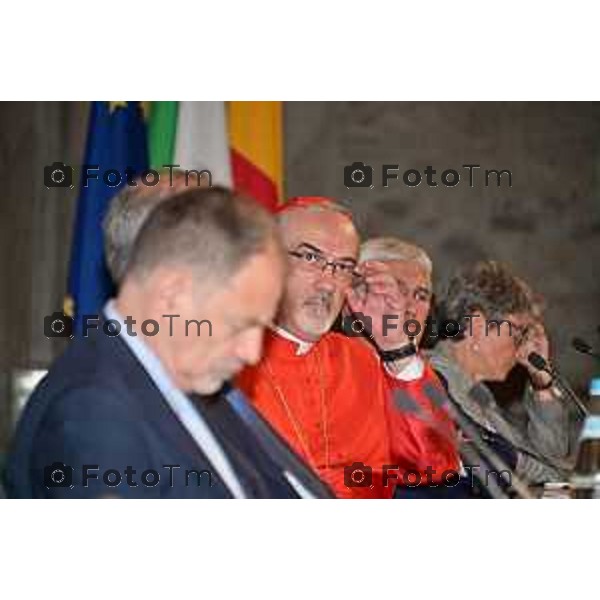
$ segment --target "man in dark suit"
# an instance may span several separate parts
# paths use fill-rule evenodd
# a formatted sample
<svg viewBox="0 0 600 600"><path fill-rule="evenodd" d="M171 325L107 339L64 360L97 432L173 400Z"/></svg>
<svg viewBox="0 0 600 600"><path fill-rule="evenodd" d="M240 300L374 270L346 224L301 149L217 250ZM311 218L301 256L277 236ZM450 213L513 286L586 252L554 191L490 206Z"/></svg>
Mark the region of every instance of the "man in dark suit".
<svg viewBox="0 0 600 600"><path fill-rule="evenodd" d="M329 497L330 492L233 390L226 393L223 386L241 367L259 361L264 328L273 318L282 289L285 260L271 219L261 208L220 188L188 190L158 205L145 222L138 236L116 299L107 304L99 321L89 320L83 336L73 341L29 399L19 424L7 468L6 487L11 497L176 497L180 498Z"/></svg>

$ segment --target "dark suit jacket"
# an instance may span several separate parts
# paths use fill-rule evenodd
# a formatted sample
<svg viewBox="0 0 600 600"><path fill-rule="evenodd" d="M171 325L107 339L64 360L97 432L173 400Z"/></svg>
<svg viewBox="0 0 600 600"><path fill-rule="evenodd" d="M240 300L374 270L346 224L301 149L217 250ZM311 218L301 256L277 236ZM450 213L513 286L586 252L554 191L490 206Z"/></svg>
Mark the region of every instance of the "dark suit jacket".
<svg viewBox="0 0 600 600"><path fill-rule="evenodd" d="M73 340L31 396L18 425L6 470L6 487L9 497L33 498L54 497L125 497L228 498L232 495L214 468L169 407L159 390L122 339L103 335L101 326L92 336ZM287 458L278 460L270 449L274 440L264 438L250 427L222 395L211 397L196 397L192 399L222 446L248 497L277 498L298 497L282 473L284 469L291 470L301 483L318 497L330 497L331 493L297 458L283 465Z"/></svg>

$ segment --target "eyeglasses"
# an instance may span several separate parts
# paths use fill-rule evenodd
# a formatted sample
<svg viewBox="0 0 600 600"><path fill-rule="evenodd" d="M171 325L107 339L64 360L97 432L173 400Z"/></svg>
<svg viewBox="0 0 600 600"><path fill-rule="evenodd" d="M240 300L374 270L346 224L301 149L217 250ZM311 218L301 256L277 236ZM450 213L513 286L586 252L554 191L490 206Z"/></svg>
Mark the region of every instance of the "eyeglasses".
<svg viewBox="0 0 600 600"><path fill-rule="evenodd" d="M411 289L407 283L403 280L399 278L394 278L397 284L400 292L403 296L407 296L412 295L415 301L419 302L428 303L432 302L433 292L426 288L421 286Z"/></svg>
<svg viewBox="0 0 600 600"><path fill-rule="evenodd" d="M288 254L298 259L302 265L308 268L318 270L324 272L327 267L331 267L332 276L342 279L351 279L359 276L355 271L356 267L356 263L352 261L348 261L342 260L338 261L334 260L329 260L321 254L313 250L306 249L304 250L289 250Z"/></svg>

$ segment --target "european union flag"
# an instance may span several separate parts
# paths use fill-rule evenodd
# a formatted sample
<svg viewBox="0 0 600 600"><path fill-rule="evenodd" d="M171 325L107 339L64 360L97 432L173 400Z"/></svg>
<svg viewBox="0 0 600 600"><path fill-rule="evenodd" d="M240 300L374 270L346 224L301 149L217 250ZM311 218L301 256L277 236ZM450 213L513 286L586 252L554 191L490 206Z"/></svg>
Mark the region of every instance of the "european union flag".
<svg viewBox="0 0 600 600"><path fill-rule="evenodd" d="M84 164L77 207L68 285L69 297L64 310L75 318L75 330L80 332L81 322L80 317L87 314L99 314L103 305L113 292L113 284L105 263L103 245L102 222L110 200L126 182L126 170L138 174L148 167L148 158L145 117L142 102L92 102Z"/></svg>

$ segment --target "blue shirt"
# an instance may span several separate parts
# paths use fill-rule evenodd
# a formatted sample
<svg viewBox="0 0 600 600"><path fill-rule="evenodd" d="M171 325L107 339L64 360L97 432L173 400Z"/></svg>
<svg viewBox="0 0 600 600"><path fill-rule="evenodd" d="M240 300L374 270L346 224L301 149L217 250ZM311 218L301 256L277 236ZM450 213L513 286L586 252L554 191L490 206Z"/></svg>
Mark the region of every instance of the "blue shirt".
<svg viewBox="0 0 600 600"><path fill-rule="evenodd" d="M158 388L169 406L179 420L209 460L235 498L247 498L242 485L224 451L206 421L196 409L186 394L176 387L172 379L157 356L139 335L128 335L125 322L115 307L114 301L110 300L105 306L103 312L107 318L118 322L122 328L119 334Z"/></svg>

